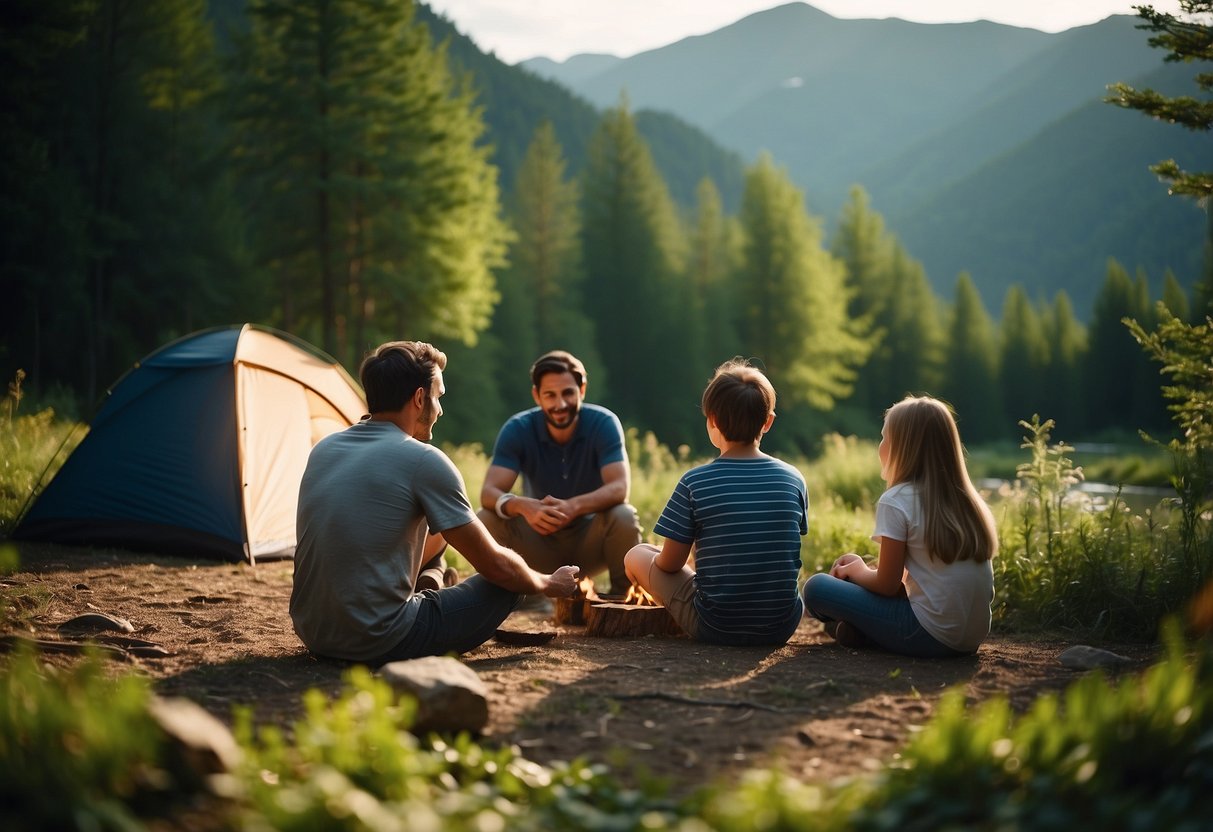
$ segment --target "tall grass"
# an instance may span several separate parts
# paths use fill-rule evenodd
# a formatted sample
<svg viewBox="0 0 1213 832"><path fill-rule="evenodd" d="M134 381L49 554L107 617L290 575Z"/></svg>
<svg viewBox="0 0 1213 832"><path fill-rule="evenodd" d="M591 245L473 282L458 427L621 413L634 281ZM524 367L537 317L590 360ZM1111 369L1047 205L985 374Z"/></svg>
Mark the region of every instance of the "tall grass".
<svg viewBox="0 0 1213 832"><path fill-rule="evenodd" d="M20 413L20 405L25 397L21 387L25 374L19 370L8 386L7 394L0 404L0 535L5 535L10 531L41 480L44 486L88 431L76 421L57 419L55 409L48 407L27 415Z"/></svg>
<svg viewBox="0 0 1213 832"><path fill-rule="evenodd" d="M1020 422L1026 431L1023 446L1030 458L1020 466L1019 479L997 504L1001 551L994 563L996 576L995 617L1002 629L1065 631L1085 636L1153 639L1159 622L1167 615L1181 611L1201 585L1202 575L1185 555L1190 548L1175 500L1162 501L1155 507L1136 514L1118 496L1103 504L1070 488L1084 475L1068 456L1073 448L1061 443L1049 443L1053 421Z"/></svg>

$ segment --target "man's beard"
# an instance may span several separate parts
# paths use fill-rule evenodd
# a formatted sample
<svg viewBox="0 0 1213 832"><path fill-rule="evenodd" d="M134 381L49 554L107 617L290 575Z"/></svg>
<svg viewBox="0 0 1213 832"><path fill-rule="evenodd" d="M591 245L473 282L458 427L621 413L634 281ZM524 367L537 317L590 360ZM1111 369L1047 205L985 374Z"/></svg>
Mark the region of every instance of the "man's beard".
<svg viewBox="0 0 1213 832"><path fill-rule="evenodd" d="M436 421L435 412L431 399L427 398L425 407L420 415L414 431L413 438L426 443L432 439L434 425Z"/></svg>
<svg viewBox="0 0 1213 832"><path fill-rule="evenodd" d="M544 415L547 422L551 427L558 429L566 429L572 425L576 419L579 413L579 406L573 405L563 410L560 414L562 418L559 422L554 412L544 410Z"/></svg>

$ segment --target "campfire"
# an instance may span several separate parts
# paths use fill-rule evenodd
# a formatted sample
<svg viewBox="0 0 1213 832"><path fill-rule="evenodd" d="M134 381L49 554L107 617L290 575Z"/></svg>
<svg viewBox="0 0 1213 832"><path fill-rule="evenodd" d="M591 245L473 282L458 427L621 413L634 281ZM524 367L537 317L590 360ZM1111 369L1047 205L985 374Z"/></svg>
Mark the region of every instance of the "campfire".
<svg viewBox="0 0 1213 832"><path fill-rule="evenodd" d="M652 595L634 583L624 596L599 596L590 578L583 578L575 595L569 599L556 599L554 615L555 624L586 625L586 636L613 637L656 635L679 635L681 631L668 612Z"/></svg>
<svg viewBox="0 0 1213 832"><path fill-rule="evenodd" d="M661 606L655 598L648 592L638 585L631 584L622 602L625 604L633 604L641 606Z"/></svg>

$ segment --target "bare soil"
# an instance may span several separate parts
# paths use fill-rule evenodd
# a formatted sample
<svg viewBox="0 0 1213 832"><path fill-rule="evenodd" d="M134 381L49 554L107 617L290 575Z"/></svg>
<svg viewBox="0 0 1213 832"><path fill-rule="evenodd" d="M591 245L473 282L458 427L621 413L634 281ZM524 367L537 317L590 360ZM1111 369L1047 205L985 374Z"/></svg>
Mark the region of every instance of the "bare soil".
<svg viewBox="0 0 1213 832"><path fill-rule="evenodd" d="M943 691L959 685L973 702L1004 694L1020 711L1042 692L1058 690L1078 676L1056 660L1069 641L993 636L972 658L919 661L874 650L842 648L807 619L787 645L778 649L709 647L681 637L614 639L586 637L583 627L556 625L542 614L517 612L502 625L510 630L559 632L556 638L542 647L518 647L492 641L462 657L490 689L490 719L481 743L518 746L526 757L540 763L580 758L609 764L625 781L641 771L667 778L678 791L731 778L748 768L773 765L807 780L826 781L877 768L897 754L916 727L927 721ZM136 637L162 645L171 655L159 658L129 657L124 664L148 675L161 695L186 696L229 724L233 705L251 704L257 719L289 727L301 713L301 694L310 687L337 693L346 664L311 657L292 631L288 610L293 566L290 561L237 565L28 544L21 546L22 570L4 580L10 596L50 598L23 630L4 634L65 641L57 626L80 613L100 612L130 620ZM1130 673L1155 658L1155 649L1144 645L1100 645L1131 657Z"/></svg>

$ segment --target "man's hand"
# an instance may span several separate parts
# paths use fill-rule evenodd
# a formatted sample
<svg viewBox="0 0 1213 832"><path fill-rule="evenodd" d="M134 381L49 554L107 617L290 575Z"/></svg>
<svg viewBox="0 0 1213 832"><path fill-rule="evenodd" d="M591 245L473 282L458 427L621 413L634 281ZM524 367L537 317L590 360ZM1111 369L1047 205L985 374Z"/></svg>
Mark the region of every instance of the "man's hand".
<svg viewBox="0 0 1213 832"><path fill-rule="evenodd" d="M547 585L544 589L543 594L549 597L558 598L572 597L578 591L578 581L579 567L572 565L567 565L561 567L547 577Z"/></svg>
<svg viewBox="0 0 1213 832"><path fill-rule="evenodd" d="M519 506L526 521L536 532L542 535L551 534L567 526L573 518L568 512L566 502L547 495L540 501L528 500L524 503L520 502Z"/></svg>

